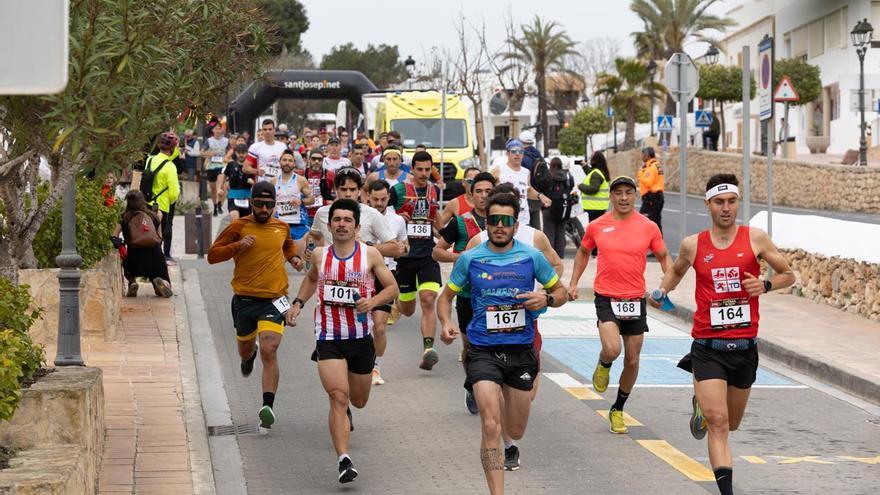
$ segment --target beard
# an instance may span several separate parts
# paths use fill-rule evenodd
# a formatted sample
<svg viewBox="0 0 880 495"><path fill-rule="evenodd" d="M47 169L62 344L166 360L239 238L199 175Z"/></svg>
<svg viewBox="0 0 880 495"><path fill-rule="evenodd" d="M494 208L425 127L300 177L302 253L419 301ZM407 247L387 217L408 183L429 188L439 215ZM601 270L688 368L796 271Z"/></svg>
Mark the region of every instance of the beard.
<svg viewBox="0 0 880 495"><path fill-rule="evenodd" d="M268 212L254 212L253 215L256 220L260 223L264 223L268 222L272 215L271 212L267 213Z"/></svg>
<svg viewBox="0 0 880 495"><path fill-rule="evenodd" d="M495 241L490 234L489 239L490 243L496 247L501 248L508 246L511 243L513 236L509 237L504 241L503 242Z"/></svg>

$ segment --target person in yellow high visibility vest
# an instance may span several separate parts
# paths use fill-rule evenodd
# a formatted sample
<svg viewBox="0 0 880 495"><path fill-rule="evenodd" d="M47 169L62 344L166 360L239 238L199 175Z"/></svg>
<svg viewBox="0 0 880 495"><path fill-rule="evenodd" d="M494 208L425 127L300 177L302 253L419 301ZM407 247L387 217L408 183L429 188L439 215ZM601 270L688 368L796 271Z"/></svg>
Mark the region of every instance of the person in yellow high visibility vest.
<svg viewBox="0 0 880 495"><path fill-rule="evenodd" d="M604 156L601 152L595 151L590 159L590 167L586 174L584 182L578 185L581 207L587 213L590 223L605 214L609 206L610 193L609 180L609 173L606 160ZM594 247L592 254L597 255L598 251Z"/></svg>

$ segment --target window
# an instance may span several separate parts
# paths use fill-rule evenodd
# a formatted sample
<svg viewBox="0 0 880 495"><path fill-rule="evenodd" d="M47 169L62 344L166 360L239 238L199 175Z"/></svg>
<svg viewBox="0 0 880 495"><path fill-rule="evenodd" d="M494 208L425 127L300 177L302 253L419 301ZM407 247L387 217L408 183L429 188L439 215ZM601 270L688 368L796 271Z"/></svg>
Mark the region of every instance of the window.
<svg viewBox="0 0 880 495"><path fill-rule="evenodd" d="M808 49L807 36L807 28L806 26L793 30L791 33L791 58L798 58L807 54Z"/></svg>
<svg viewBox="0 0 880 495"><path fill-rule="evenodd" d="M825 17L825 46L830 50L841 46L841 24L842 26L841 17L841 11L839 10Z"/></svg>
<svg viewBox="0 0 880 495"><path fill-rule="evenodd" d="M809 51L808 58L814 58L824 54L825 48L824 18L817 21L810 23L808 27L809 39Z"/></svg>
<svg viewBox="0 0 880 495"><path fill-rule="evenodd" d="M440 148L440 119L393 119L391 123L391 129L400 132L404 148L411 149L420 143L429 148ZM466 122L461 119L447 119L445 123L444 145L449 148L466 148L468 144L467 129Z"/></svg>
<svg viewBox="0 0 880 495"><path fill-rule="evenodd" d="M875 0L871 2L871 16L870 21L872 25L876 26L880 25L880 1Z"/></svg>

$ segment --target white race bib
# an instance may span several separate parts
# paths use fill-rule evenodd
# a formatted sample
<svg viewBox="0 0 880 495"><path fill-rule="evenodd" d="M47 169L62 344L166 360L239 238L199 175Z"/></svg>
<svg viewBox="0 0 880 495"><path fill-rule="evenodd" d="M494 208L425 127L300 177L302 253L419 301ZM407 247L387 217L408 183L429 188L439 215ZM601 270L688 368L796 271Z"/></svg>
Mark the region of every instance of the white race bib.
<svg viewBox="0 0 880 495"><path fill-rule="evenodd" d="M280 298L273 300L272 304L282 315L286 313L291 307L287 297L285 296L280 297Z"/></svg>
<svg viewBox="0 0 880 495"><path fill-rule="evenodd" d="M635 320L640 318L642 313L642 303L641 299L622 300L612 299L611 301L611 305L613 313L618 320Z"/></svg>
<svg viewBox="0 0 880 495"><path fill-rule="evenodd" d="M747 299L728 299L722 300L712 301L710 309L710 324L713 329L740 328L751 326L750 314L750 305Z"/></svg>
<svg viewBox="0 0 880 495"><path fill-rule="evenodd" d="M352 282L351 285L343 281L327 281L324 286L323 303L329 305L347 307L355 307L355 294L358 293L358 288L356 283Z"/></svg>
<svg viewBox="0 0 880 495"><path fill-rule="evenodd" d="M525 318L526 318L524 306L520 304L506 305L487 306L486 311L486 328L489 333L510 332L517 332L524 329L526 323Z"/></svg>
<svg viewBox="0 0 880 495"><path fill-rule="evenodd" d="M234 205L238 208L248 208L250 207L248 199L234 199L233 201Z"/></svg>
<svg viewBox="0 0 880 495"><path fill-rule="evenodd" d="M269 178L276 177L280 175L280 167L272 166L268 165L263 167L264 173L263 178Z"/></svg>
<svg viewBox="0 0 880 495"><path fill-rule="evenodd" d="M429 239L432 233L431 224L428 222L414 221L407 223L407 237L415 239Z"/></svg>
<svg viewBox="0 0 880 495"><path fill-rule="evenodd" d="M276 203L276 210L281 220L287 223L299 224L301 222L300 213L301 211L300 206L294 206L289 203L289 200L281 200Z"/></svg>
<svg viewBox="0 0 880 495"><path fill-rule="evenodd" d="M224 157L221 155L215 155L210 157L210 162L213 164L217 164L222 165L224 161Z"/></svg>

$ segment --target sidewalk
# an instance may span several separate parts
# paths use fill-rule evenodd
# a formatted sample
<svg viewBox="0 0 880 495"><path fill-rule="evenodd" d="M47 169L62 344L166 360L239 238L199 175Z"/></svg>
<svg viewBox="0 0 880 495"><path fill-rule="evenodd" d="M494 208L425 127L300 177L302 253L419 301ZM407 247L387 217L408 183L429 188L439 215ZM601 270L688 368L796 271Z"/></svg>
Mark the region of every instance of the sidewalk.
<svg viewBox="0 0 880 495"><path fill-rule="evenodd" d="M876 404L880 404L880 362L876 354L880 346L880 322L875 321L797 296L777 293L772 293L761 297L761 315L759 336L761 343L759 349L762 355ZM695 308L694 294L695 282L693 270L689 270L677 289L669 295L675 307L671 313L688 322L692 321ZM649 262L646 272L647 289L651 290L659 285L663 275L658 262ZM595 275L596 260L592 259L579 283L580 288L591 288ZM565 269L564 282L568 282L573 264L573 257L564 260Z"/></svg>
<svg viewBox="0 0 880 495"><path fill-rule="evenodd" d="M83 358L87 366L101 368L103 372L106 435L99 475L98 494L194 494L193 467L190 460L191 440L188 434L181 377L181 363L175 307L177 295L170 299L155 297L149 284L142 284L138 297L123 299L117 340L112 342L85 338L81 341ZM176 290L181 290L179 273L175 268L172 272ZM53 362L55 349L47 350L47 362Z"/></svg>

